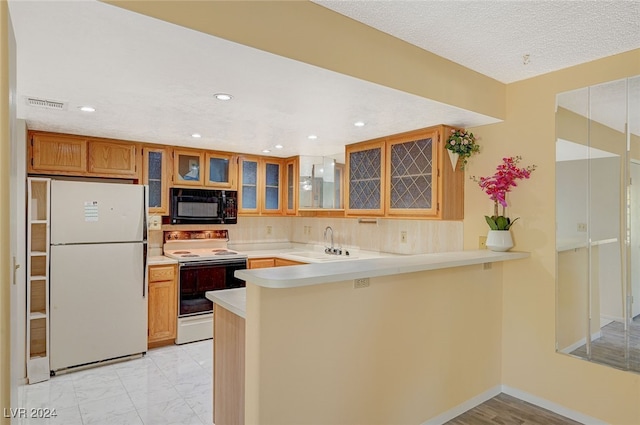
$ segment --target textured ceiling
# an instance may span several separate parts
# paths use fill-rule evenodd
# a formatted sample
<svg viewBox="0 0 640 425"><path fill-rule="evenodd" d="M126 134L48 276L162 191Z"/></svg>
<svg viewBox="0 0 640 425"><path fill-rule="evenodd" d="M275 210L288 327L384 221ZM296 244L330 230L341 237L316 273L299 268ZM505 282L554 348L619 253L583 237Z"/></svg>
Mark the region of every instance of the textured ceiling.
<svg viewBox="0 0 640 425"><path fill-rule="evenodd" d="M18 118L26 118L29 128L120 139L259 154L266 148L275 156L310 155L330 155L342 151L345 144L441 123L464 127L496 123L496 119L294 61L91 0L65 2L9 0L9 8L18 46ZM394 1L317 2L500 81L514 81L605 56L640 47L639 2L544 2ZM34 108L25 103L28 96L65 102L65 111ZM216 91L234 94L232 102L222 103L211 98ZM94 114L81 113L77 107L88 104L97 108ZM368 124L358 129L352 124L359 119ZM529 54L530 64L522 64L522 55ZM202 133L202 139L190 138L191 133ZM306 138L311 134L319 136L314 142ZM277 143L285 146L280 150L273 149Z"/></svg>
<svg viewBox="0 0 640 425"><path fill-rule="evenodd" d="M484 0L480 1L438 1L430 0L352 1L312 0L316 3L436 54L505 83L517 81L571 66L635 49L640 47L640 0L599 1L561 1L557 0L509 1ZM528 63L524 63L524 55L528 55Z"/></svg>
<svg viewBox="0 0 640 425"><path fill-rule="evenodd" d="M494 123L498 120L275 55L95 1L11 1L9 5L18 47L18 118L26 118L29 128L75 134L257 154L268 148L272 155L286 157L300 154L313 155L332 155L343 151L346 144L442 123L464 127ZM66 110L61 111L36 108L26 105L27 96L65 102ZM229 102L216 101L212 95L218 92L230 93L235 97ZM80 112L77 107L89 104L98 110L90 114ZM365 127L354 127L354 121L366 122ZM190 138L193 133L202 134L200 139ZM318 135L314 141L307 139L310 134ZM273 149L276 144L285 145L281 150Z"/></svg>

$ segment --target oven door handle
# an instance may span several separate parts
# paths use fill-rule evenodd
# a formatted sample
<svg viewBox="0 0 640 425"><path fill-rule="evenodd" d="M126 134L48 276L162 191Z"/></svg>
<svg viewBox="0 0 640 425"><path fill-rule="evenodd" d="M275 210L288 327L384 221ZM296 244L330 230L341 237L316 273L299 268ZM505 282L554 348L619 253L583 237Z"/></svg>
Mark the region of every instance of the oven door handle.
<svg viewBox="0 0 640 425"><path fill-rule="evenodd" d="M205 260L201 261L197 261L179 262L179 269L188 268L192 268L204 266L225 266L246 264L246 258L237 258L232 261L209 261Z"/></svg>

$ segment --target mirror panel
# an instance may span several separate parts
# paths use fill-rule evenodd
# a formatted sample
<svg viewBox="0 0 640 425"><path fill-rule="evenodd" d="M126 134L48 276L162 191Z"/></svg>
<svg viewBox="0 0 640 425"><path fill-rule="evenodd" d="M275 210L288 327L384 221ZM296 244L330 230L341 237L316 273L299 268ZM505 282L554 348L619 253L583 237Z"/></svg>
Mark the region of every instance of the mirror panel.
<svg viewBox="0 0 640 425"><path fill-rule="evenodd" d="M299 156L299 209L343 209L342 198L344 176L343 172L344 168L344 164L337 161L335 157L309 156Z"/></svg>
<svg viewBox="0 0 640 425"><path fill-rule="evenodd" d="M640 362L632 360L640 355L640 349L629 344L633 338L640 338L640 332L632 332L635 325L634 318L640 310L633 311L633 292L640 299L640 255L633 255L636 250L640 253L640 160L635 166L632 151L640 152L640 145L633 147L638 137L632 124L634 117L637 125L640 96L631 88L639 82L640 76L558 94L557 99L556 124L556 208L557 286L556 345L559 352L626 370L640 371ZM634 174L638 175L636 187L632 183Z"/></svg>

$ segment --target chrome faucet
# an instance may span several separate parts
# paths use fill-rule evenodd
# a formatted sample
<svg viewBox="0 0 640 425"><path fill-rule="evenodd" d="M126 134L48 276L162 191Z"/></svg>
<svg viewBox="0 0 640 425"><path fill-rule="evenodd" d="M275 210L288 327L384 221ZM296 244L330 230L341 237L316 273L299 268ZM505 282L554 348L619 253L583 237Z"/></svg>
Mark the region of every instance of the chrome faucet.
<svg viewBox="0 0 640 425"><path fill-rule="evenodd" d="M327 226L324 231L323 237L325 246L325 253L331 254L335 253L333 235L333 229L329 226ZM327 247L327 233L330 232L330 238L331 243L330 247Z"/></svg>

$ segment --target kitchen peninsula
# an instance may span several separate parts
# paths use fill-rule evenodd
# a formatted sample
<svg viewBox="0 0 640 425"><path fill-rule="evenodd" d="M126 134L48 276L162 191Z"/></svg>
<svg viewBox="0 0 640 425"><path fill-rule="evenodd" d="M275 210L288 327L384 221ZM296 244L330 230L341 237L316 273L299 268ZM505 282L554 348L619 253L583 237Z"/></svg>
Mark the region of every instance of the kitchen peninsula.
<svg viewBox="0 0 640 425"><path fill-rule="evenodd" d="M209 292L206 296L215 303L214 336L214 422L218 425L230 423L267 424L354 424L422 423L500 385L502 261L528 258L528 253L513 252L499 253L481 250L346 261L264 269L236 271L236 276L247 281L246 289ZM220 399L219 380L235 376L241 382L225 386L226 392Z"/></svg>

